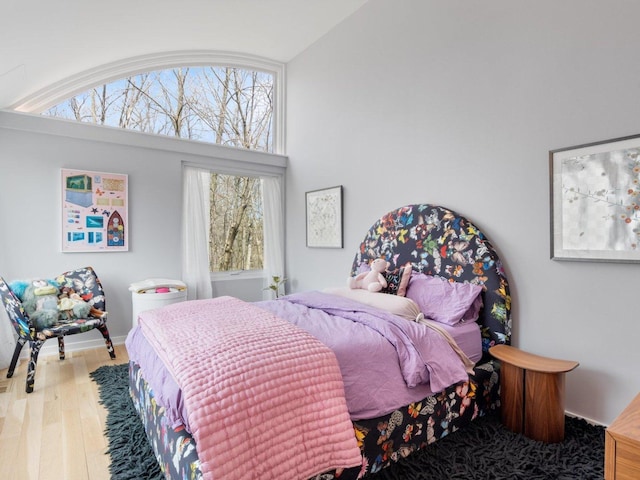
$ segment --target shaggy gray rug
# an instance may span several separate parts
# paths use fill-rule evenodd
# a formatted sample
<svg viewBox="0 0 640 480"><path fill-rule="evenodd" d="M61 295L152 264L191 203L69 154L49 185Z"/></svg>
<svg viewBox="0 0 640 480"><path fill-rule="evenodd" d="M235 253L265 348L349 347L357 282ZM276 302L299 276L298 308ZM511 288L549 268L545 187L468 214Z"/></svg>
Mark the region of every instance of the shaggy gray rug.
<svg viewBox="0 0 640 480"><path fill-rule="evenodd" d="M514 433L505 428L495 416L481 417L460 431L453 433L374 476L378 480L473 480L602 480L604 476L604 427L594 426L581 419L565 417L565 438L563 442L550 444L535 441Z"/></svg>
<svg viewBox="0 0 640 480"><path fill-rule="evenodd" d="M107 413L105 433L109 444L108 452L111 458L110 471L112 480L160 480L164 478L146 435L145 430L131 399L128 386L128 364L110 366L103 366L90 373L91 378L98 384L100 395L100 403L105 406Z"/></svg>
<svg viewBox="0 0 640 480"><path fill-rule="evenodd" d="M377 480L566 480L601 480L604 476L604 428L592 425L580 419L565 417L565 441L555 444L545 444L508 431L495 417L482 417L469 426L446 437L371 477ZM102 366L90 374L99 386L101 402L108 411L106 430L111 458L110 470L113 480L162 479L163 477L137 413L130 398L128 388L128 365Z"/></svg>

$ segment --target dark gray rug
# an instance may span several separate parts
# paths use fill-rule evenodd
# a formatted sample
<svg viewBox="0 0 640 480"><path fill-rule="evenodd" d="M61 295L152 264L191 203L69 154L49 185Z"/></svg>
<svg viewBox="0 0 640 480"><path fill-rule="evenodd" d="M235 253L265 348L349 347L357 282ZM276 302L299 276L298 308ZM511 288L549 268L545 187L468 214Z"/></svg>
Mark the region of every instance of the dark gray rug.
<svg viewBox="0 0 640 480"><path fill-rule="evenodd" d="M565 440L557 444L544 444L513 433L504 428L496 417L484 417L475 421L472 425L450 435L373 476L377 480L570 480L600 480L604 478L604 428L589 424L583 420L567 417L565 425ZM106 431L112 463L110 469L113 480L159 479L163 477L129 395L128 386L128 365L102 366L90 374L99 386L101 402L108 411Z"/></svg>
<svg viewBox="0 0 640 480"><path fill-rule="evenodd" d="M545 444L511 432L502 425L496 416L481 417L460 431L453 433L374 476L378 480L395 480L399 479L422 480L466 480L470 479L485 480L602 480L604 476L604 428L592 425L581 419L565 417L565 441L554 444Z"/></svg>
<svg viewBox="0 0 640 480"><path fill-rule="evenodd" d="M128 364L110 366L103 366L90 373L91 378L98 384L100 395L100 403L105 406L107 413L105 432L109 445L108 452L111 458L110 471L112 480L160 480L164 478L146 435L144 428L130 397L128 386Z"/></svg>

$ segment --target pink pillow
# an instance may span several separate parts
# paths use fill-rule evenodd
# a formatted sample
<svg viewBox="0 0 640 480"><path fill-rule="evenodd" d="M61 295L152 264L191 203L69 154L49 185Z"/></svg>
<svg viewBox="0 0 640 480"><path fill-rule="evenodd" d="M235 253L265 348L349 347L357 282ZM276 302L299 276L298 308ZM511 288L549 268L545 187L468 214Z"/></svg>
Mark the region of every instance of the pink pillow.
<svg viewBox="0 0 640 480"><path fill-rule="evenodd" d="M397 294L399 296L406 296L406 290L413 273L412 266L410 262L406 263L401 269L400 280L398 287Z"/></svg>
<svg viewBox="0 0 640 480"><path fill-rule="evenodd" d="M410 280L405 296L415 301L423 314L428 318L445 324L454 325L462 321L466 322L475 321L478 317L482 302L481 294L483 286L469 283L448 282L444 279L414 272Z"/></svg>

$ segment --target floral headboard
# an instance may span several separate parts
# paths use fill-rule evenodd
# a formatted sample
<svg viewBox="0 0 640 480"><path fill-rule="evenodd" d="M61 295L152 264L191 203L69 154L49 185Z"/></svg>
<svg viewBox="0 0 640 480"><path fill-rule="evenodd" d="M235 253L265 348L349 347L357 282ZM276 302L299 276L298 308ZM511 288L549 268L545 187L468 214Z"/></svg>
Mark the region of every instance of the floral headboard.
<svg viewBox="0 0 640 480"><path fill-rule="evenodd" d="M482 333L484 351L494 344L509 344L511 333L511 301L508 283L501 261L493 247L481 231L467 219L448 209L438 206L426 204L406 205L388 213L374 223L367 233L353 262L351 276L356 275L362 264L381 257L390 262L390 271L411 262L414 271L443 278L455 282L466 282L483 285L483 307L478 320Z"/></svg>

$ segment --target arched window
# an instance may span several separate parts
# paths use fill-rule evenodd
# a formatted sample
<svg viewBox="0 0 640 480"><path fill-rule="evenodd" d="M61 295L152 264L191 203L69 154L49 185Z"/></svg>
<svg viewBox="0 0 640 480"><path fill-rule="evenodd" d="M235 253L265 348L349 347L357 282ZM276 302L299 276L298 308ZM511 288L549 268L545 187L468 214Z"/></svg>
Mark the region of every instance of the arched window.
<svg viewBox="0 0 640 480"><path fill-rule="evenodd" d="M269 152L284 154L284 98L285 68L283 64L259 57L236 53L195 50L148 54L124 59L100 66L54 83L22 99L11 107L16 111L49 115L107 125L118 126L151 133L165 133L195 140L212 141L224 145L233 144L247 149L259 131ZM188 131L197 115L203 123L211 120L212 104L218 101L233 111L232 103L243 104L243 99L261 99L261 103L247 102L251 110L238 111L239 118L225 117L228 123L249 122L243 127L250 128L254 138L249 138L249 132L239 131L245 143L222 136L214 137L213 124L207 125L201 124L192 131ZM107 113L125 105L134 105L133 98L114 98L114 91L128 91L125 84L130 78L133 82L128 90L135 96L152 99L142 93L147 89L152 89L159 104L147 106L150 118L132 118L134 112L123 112L123 118L107 122ZM178 112L170 107L168 98L162 99L156 96L165 94L160 83L173 84L176 88L166 90L167 94L180 96L179 89L183 87L187 99L176 97L172 102L174 109L188 100L198 99L200 103L193 103L187 112ZM212 102L207 96L222 92L216 82L227 84L227 97L222 96ZM262 111L266 115L266 107L270 107L270 118L249 118L245 113ZM165 121L173 117L181 123L160 129L163 116ZM137 105L138 112L145 112L142 98ZM238 92L240 97L232 98L233 92ZM94 106L83 103L97 101ZM251 91L250 84L255 84L255 90ZM166 111L161 113L163 104ZM141 124L132 126L137 121Z"/></svg>
<svg viewBox="0 0 640 480"><path fill-rule="evenodd" d="M223 66L187 66L141 73L97 86L70 98L44 111L44 115L121 128L132 130L273 153L274 83L274 73L243 68Z"/></svg>

